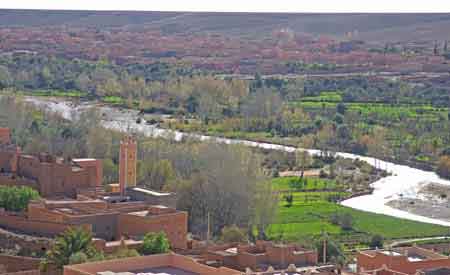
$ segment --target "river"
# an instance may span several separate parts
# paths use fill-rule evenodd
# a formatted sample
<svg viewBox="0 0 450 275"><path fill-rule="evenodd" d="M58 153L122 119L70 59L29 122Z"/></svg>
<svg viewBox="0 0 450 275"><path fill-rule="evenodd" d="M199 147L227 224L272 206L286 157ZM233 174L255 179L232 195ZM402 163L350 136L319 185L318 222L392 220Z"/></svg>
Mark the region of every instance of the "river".
<svg viewBox="0 0 450 275"><path fill-rule="evenodd" d="M450 221L433 218L433 212L427 217L414 214L387 206L386 203L400 198L418 198L418 191L424 184L432 182L450 186L450 181L441 179L433 172L429 172L403 165L399 165L370 157L341 152L335 154L344 158L355 159L359 159L373 165L377 162L377 166L384 170L388 171L391 175L377 181L372 184L374 190L372 194L351 198L340 203L343 205L356 209L369 212L376 213L428 223L450 226ZM138 114L136 110L124 110L111 107L107 107L93 103L84 103L77 105L67 101L59 101L33 97L26 97L25 100L50 111L55 112L67 119L71 119L82 111L94 107L98 109L102 115L102 125L106 128L112 129L124 132L137 132L149 137L160 137L180 141L184 138L190 138L202 141L208 141L229 144L238 144L253 147L291 152L298 150L305 150L312 154L319 154L320 150L310 149L305 149L268 143L237 139L231 139L208 136L197 134L187 133L159 128L153 125L147 125L144 121L138 124L136 121Z"/></svg>

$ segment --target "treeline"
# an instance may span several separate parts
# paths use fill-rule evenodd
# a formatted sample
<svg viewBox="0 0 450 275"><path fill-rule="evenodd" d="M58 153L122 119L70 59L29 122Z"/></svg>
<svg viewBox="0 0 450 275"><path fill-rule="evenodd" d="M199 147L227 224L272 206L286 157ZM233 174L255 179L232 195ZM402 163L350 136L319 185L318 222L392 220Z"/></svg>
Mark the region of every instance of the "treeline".
<svg viewBox="0 0 450 275"><path fill-rule="evenodd" d="M74 90L84 92L91 96L137 96L143 93L146 88L146 84L152 81L163 81L175 76L184 76L197 74L192 68L184 64L170 65L166 63L142 64L131 64L120 66L106 59L102 59L96 62L77 59L72 60L50 56L30 54L14 54L0 56L0 89L9 88L13 88L21 90L44 90L48 89L53 90L70 91Z"/></svg>
<svg viewBox="0 0 450 275"><path fill-rule="evenodd" d="M153 64L149 65L117 65L104 60L92 62L34 55L0 57L0 86L37 92L41 89L60 90L64 93L76 90L95 98L105 99L112 98L114 103L125 107L138 108L144 113L157 113L172 114L175 119L163 122L161 126L186 131L192 131L224 136L266 140L334 151L339 150L368 155L410 164L437 164L440 152L450 145L449 123L450 89L445 78L421 83L411 83L395 80L386 80L361 76L335 79L298 79L264 78L258 73L252 81L233 79L218 79L213 76L197 72L184 65ZM67 133L78 138L80 133Z"/></svg>

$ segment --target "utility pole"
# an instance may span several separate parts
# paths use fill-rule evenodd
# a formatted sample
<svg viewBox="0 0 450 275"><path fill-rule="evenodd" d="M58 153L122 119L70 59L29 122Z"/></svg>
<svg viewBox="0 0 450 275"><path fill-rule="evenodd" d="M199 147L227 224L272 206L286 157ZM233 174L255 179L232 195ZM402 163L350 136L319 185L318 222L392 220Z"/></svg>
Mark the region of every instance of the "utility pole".
<svg viewBox="0 0 450 275"><path fill-rule="evenodd" d="M210 213L208 210L207 217L207 244L209 244L210 238Z"/></svg>
<svg viewBox="0 0 450 275"><path fill-rule="evenodd" d="M323 244L322 252L323 254L323 264L326 264L327 260L327 235L324 229L322 228Z"/></svg>

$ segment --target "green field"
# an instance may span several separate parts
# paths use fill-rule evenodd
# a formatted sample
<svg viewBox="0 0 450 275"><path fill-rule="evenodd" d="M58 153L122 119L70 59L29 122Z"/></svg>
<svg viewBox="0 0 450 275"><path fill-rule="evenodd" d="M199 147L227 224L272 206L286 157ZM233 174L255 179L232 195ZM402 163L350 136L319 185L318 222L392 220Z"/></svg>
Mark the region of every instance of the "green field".
<svg viewBox="0 0 450 275"><path fill-rule="evenodd" d="M394 239L437 236L448 235L450 231L449 227L428 224L396 218L384 215L375 214L357 210L339 205L328 201L329 196L338 194L345 195L345 193L331 192L299 192L291 189L294 199L291 207L286 207L287 203L284 198L285 192L280 195L279 207L275 223L271 225L268 231L268 235L272 238L293 241L320 235L324 231L338 239L345 240L351 240L356 243L365 241L375 234L379 234L388 239ZM344 230L338 225L331 223L330 218L336 215L342 215L348 214L352 215L353 225L351 230ZM275 189L284 191L289 190L289 178L285 179L276 178L273 181Z"/></svg>
<svg viewBox="0 0 450 275"><path fill-rule="evenodd" d="M319 96L302 97L302 101L308 102L306 101L317 102L341 102L342 100L342 98L339 92L333 92L329 91L331 92L321 92Z"/></svg>
<svg viewBox="0 0 450 275"><path fill-rule="evenodd" d="M101 99L101 100L106 103L113 104L122 104L126 101L124 99L118 96L106 96Z"/></svg>
<svg viewBox="0 0 450 275"><path fill-rule="evenodd" d="M320 190L324 190L337 189L338 185L335 180L325 179L320 178L316 177L310 178L305 178L306 184L299 182L299 177L280 177L278 178L274 178L272 181L274 189L278 191L290 191L294 190L301 191Z"/></svg>
<svg viewBox="0 0 450 275"><path fill-rule="evenodd" d="M349 102L343 104L349 109L347 110L355 112L364 117L374 117L378 119L384 119L396 121L400 121L407 118L412 119L418 119L430 121L439 121L440 118L446 116L448 112L448 108L437 108L430 105L421 105L399 104L394 105L381 103L347 103ZM328 109L336 109L337 101L333 99L329 100L304 100L304 98L299 102L290 103L296 106L302 107L310 111ZM319 99L323 97L321 96L313 98Z"/></svg>

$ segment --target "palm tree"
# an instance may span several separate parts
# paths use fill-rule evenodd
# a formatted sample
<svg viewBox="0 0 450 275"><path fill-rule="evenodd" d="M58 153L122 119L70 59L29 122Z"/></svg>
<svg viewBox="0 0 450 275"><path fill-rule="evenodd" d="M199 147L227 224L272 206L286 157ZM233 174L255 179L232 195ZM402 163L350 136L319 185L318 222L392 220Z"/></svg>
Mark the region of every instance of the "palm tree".
<svg viewBox="0 0 450 275"><path fill-rule="evenodd" d="M92 243L92 236L90 232L81 227L71 227L58 237L56 239L54 244L51 249L47 253L45 259L42 264L42 268L45 270L48 264L49 263L53 263L60 269L65 265L69 264L71 256L75 254L79 255L81 253L86 255L86 259L91 259L100 255L94 247Z"/></svg>

